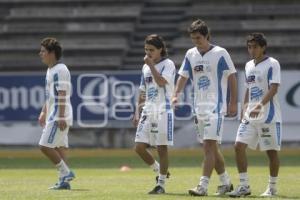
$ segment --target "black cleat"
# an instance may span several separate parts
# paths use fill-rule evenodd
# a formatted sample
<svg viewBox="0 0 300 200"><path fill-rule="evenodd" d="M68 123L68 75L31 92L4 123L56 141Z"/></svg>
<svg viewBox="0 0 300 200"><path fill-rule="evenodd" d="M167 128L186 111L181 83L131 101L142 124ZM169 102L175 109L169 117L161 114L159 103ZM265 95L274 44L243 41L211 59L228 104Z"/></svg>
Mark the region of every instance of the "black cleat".
<svg viewBox="0 0 300 200"><path fill-rule="evenodd" d="M153 190L148 193L149 194L164 194L165 192L164 188L159 185L158 185L156 186L155 186Z"/></svg>

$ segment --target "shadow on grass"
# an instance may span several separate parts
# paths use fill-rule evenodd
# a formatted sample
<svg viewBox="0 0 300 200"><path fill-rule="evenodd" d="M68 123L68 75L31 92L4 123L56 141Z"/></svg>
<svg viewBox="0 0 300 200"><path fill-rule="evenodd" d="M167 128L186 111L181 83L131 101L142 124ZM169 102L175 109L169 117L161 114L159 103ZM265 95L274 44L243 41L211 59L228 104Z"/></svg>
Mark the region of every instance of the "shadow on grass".
<svg viewBox="0 0 300 200"><path fill-rule="evenodd" d="M69 191L80 192L88 192L92 190L87 189L72 189Z"/></svg>

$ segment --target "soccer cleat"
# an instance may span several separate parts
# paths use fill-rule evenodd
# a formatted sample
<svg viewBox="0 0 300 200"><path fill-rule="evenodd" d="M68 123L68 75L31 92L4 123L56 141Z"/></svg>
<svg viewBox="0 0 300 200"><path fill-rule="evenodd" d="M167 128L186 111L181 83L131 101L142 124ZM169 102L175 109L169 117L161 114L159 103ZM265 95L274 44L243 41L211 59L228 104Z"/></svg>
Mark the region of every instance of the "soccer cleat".
<svg viewBox="0 0 300 200"><path fill-rule="evenodd" d="M272 197L276 196L277 192L278 191L274 188L270 188L268 187L265 192L260 195L260 197Z"/></svg>
<svg viewBox="0 0 300 200"><path fill-rule="evenodd" d="M232 192L228 193L229 196L234 198L237 197L243 197L247 196L251 194L251 190L249 185L247 186L242 185L238 185Z"/></svg>
<svg viewBox="0 0 300 200"><path fill-rule="evenodd" d="M75 174L71 171L70 170L69 174L60 178L59 182L68 182L72 181L75 177Z"/></svg>
<svg viewBox="0 0 300 200"><path fill-rule="evenodd" d="M155 186L153 190L152 190L147 194L164 194L165 192L164 188L162 186L158 185L156 186Z"/></svg>
<svg viewBox="0 0 300 200"><path fill-rule="evenodd" d="M199 185L196 187L188 190L188 193L192 196L207 196L207 189L200 185Z"/></svg>
<svg viewBox="0 0 300 200"><path fill-rule="evenodd" d="M217 190L215 194L215 195L219 196L224 195L229 192L233 191L233 184L230 183L229 185L222 185L218 186Z"/></svg>
<svg viewBox="0 0 300 200"><path fill-rule="evenodd" d="M67 182L60 182L58 183L57 183L53 186L48 189L50 190L70 190L71 188L70 184Z"/></svg>
<svg viewBox="0 0 300 200"><path fill-rule="evenodd" d="M168 170L166 178L169 178L171 174L170 173ZM155 180L156 178L156 183L158 183L159 176L156 176Z"/></svg>

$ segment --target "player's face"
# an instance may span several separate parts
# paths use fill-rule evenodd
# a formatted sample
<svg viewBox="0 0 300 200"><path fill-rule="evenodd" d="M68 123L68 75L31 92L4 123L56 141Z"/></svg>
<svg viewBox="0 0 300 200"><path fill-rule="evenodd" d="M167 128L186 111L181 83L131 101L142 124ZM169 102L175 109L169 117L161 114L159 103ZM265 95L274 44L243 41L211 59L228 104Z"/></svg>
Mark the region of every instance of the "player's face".
<svg viewBox="0 0 300 200"><path fill-rule="evenodd" d="M264 55L265 49L266 49L265 45L264 47L261 47L260 45L253 41L254 42L248 42L247 46L248 50L248 52L251 58L255 59L259 59L263 57Z"/></svg>
<svg viewBox="0 0 300 200"><path fill-rule="evenodd" d="M40 57L42 62L47 65L49 65L51 62L51 55L44 46L41 46L41 48L39 54Z"/></svg>
<svg viewBox="0 0 300 200"><path fill-rule="evenodd" d="M207 36L205 36L199 33L200 32L196 32L194 33L190 33L190 37L194 45L198 48L202 49L206 47L208 43Z"/></svg>
<svg viewBox="0 0 300 200"><path fill-rule="evenodd" d="M161 53L162 49L159 49L154 46L149 44L145 44L144 50L145 48L145 54L151 59L157 63L158 62L161 60Z"/></svg>

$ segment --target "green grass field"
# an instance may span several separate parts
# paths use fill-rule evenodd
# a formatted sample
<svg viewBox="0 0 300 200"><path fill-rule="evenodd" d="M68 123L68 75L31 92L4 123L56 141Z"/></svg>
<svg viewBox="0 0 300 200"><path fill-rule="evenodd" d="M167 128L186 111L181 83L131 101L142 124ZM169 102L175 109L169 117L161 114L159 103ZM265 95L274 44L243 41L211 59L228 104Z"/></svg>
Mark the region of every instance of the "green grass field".
<svg viewBox="0 0 300 200"><path fill-rule="evenodd" d="M87 199L124 200L161 199L161 200L208 199L231 199L227 197L222 197L216 198L213 195L219 182L215 172L212 177L209 188L209 197L192 197L187 194L187 189L197 185L201 172L202 153L200 148L191 150L170 150L170 167L171 177L167 182L166 188L167 194L151 196L146 193L154 187L154 173L135 154L132 150L71 149L69 153L69 162L77 177L72 183L72 190L68 191L51 191L46 189L57 181L57 174L56 170L52 165L37 149L29 150L12 150L0 149L0 200L44 199L62 199L83 200ZM300 149L284 149L280 154L281 162L280 177L278 185L279 192L278 199L300 199ZM255 151L249 151L249 172L252 195L245 199L262 199L257 196L264 191L267 184L268 176L267 159L263 153ZM231 176L234 185L238 184L238 174L235 166L233 149L225 149L224 152L227 166L227 170ZM121 172L119 168L124 165L131 166L131 170L126 172Z"/></svg>

